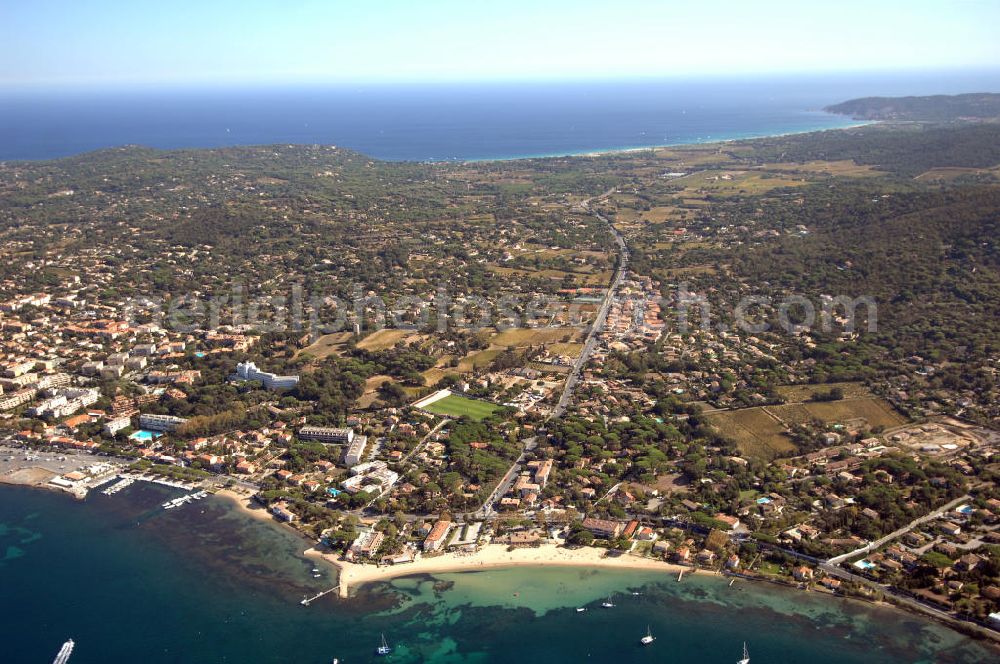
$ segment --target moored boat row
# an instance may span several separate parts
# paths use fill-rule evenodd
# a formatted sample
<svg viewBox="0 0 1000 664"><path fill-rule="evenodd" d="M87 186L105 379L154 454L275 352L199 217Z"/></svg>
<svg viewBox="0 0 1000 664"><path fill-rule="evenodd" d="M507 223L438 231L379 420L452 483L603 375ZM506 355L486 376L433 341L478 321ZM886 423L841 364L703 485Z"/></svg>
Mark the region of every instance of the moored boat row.
<svg viewBox="0 0 1000 664"><path fill-rule="evenodd" d="M657 638L652 634L651 627L647 624L647 633L640 638L640 645L651 645ZM750 659L745 641L743 647L743 656L736 664L750 664ZM616 606L610 594L601 604L601 607L610 609ZM576 610L577 613L582 613L586 611L586 607L578 607ZM633 592L634 597L641 594L638 592Z"/></svg>
<svg viewBox="0 0 1000 664"><path fill-rule="evenodd" d="M194 493L185 495L168 501L162 504L163 509L172 509L186 504L195 500L201 500L209 494L203 490Z"/></svg>

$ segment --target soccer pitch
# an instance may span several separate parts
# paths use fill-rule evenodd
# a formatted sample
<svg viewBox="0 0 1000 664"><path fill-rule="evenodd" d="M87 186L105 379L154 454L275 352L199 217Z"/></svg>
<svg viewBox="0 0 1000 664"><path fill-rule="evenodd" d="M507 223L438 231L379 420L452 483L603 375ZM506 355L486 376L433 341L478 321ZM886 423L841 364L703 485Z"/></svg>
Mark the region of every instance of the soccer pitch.
<svg viewBox="0 0 1000 664"><path fill-rule="evenodd" d="M452 394L423 407L424 410L437 414L456 417L466 416L477 421L484 419L501 407L484 401L475 400Z"/></svg>

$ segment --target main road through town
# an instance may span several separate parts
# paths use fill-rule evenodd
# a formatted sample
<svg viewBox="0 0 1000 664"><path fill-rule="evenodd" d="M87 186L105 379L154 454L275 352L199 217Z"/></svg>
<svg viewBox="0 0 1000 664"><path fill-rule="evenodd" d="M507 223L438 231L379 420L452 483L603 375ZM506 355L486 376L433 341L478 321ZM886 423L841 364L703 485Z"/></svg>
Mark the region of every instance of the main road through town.
<svg viewBox="0 0 1000 664"><path fill-rule="evenodd" d="M548 419L558 418L564 414L573 395L583 369L589 360L596 346L598 336L603 330L612 304L617 291L625 277L629 256L627 246L622 235L614 225L602 215L595 212L594 215L608 226L619 248L619 260L618 267L589 331L582 350L579 356L574 363L565 383L563 391L556 406L551 412Z"/></svg>
<svg viewBox="0 0 1000 664"><path fill-rule="evenodd" d="M595 318L589 329L582 351L574 363L567 377L560 399L549 415L548 420L560 417L564 414L572 398L584 368L597 345L598 336L604 328L611 306L625 276L629 258L628 248L621 233L609 220L595 210L592 214L608 227L618 247L618 266ZM533 450L537 443L537 437L532 437L523 441L524 449L476 513L477 518L489 518L496 514L496 504L509 490L519 473L528 453ZM612 189L598 197L587 198L574 209L581 212L589 212L589 202L595 198L603 198L616 191Z"/></svg>

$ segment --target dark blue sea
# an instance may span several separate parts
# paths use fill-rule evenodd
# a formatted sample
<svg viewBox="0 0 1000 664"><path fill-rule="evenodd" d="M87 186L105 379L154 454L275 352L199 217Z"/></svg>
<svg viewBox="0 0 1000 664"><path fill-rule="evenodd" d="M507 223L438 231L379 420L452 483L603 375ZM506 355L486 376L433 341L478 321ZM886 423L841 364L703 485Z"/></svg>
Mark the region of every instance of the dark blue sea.
<svg viewBox="0 0 1000 664"><path fill-rule="evenodd" d="M733 79L729 78L533 83L371 85L249 88L147 88L124 90L76 89L0 89L0 160L47 159L133 143L165 149L283 143L339 145L385 160L452 160L495 159L572 154L674 144L695 143L842 127L852 120L820 111L826 105L861 96L1000 91L1000 73L950 73Z"/></svg>
<svg viewBox="0 0 1000 664"><path fill-rule="evenodd" d="M529 567L407 577L360 588L350 600L326 597L305 608L298 600L336 583L334 570L324 570L322 579L311 578L312 563L301 554L309 544L286 527L256 519L217 497L166 512L159 503L178 492L139 483L111 498L95 493L84 502L44 490L0 487L0 660L4 664L50 663L66 638L77 642L70 664L213 664L327 664L336 656L343 662L521 664L587 662L701 664L734 664L747 641L753 664L980 664L996 660L998 652L933 622L890 608L742 580L730 587L725 576L687 575L681 583L665 572L577 568ZM386 660L372 656L383 632L395 651ZM648 627L657 638L651 647L638 645ZM616 608L602 610L600 602L612 594Z"/></svg>

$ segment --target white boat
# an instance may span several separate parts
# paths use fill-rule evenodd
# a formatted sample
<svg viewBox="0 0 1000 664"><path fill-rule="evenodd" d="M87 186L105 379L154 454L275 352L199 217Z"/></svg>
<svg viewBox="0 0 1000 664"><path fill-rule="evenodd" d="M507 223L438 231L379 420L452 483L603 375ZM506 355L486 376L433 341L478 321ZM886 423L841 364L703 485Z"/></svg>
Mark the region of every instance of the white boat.
<svg viewBox="0 0 1000 664"><path fill-rule="evenodd" d="M381 644L376 650L376 655L381 656L388 656L391 652L391 647L388 645L383 633L381 636Z"/></svg>
<svg viewBox="0 0 1000 664"><path fill-rule="evenodd" d="M601 605L604 608L614 608L615 606L610 595L608 597Z"/></svg>
<svg viewBox="0 0 1000 664"><path fill-rule="evenodd" d="M647 634L640 639L640 643L643 645L648 645L652 643L655 639L651 632L650 626L647 626Z"/></svg>
<svg viewBox="0 0 1000 664"><path fill-rule="evenodd" d="M66 664L68 661L73 651L75 644L73 639L68 639L63 645L53 661L53 664Z"/></svg>
<svg viewBox="0 0 1000 664"><path fill-rule="evenodd" d="M586 611L586 608L584 607L580 607L576 609L576 612L581 613Z"/></svg>
<svg viewBox="0 0 1000 664"><path fill-rule="evenodd" d="M737 664L750 664L750 659L748 653L747 647L744 641L743 648L743 659L739 660Z"/></svg>

